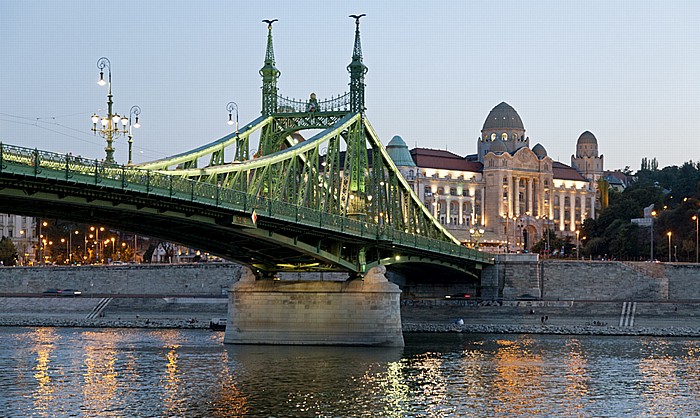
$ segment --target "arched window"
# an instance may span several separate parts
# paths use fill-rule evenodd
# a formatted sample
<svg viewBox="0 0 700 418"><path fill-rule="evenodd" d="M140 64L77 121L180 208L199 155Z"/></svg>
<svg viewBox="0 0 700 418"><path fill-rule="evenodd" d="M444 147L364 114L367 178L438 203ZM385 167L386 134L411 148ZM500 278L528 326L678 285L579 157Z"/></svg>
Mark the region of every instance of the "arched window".
<svg viewBox="0 0 700 418"><path fill-rule="evenodd" d="M507 141L508 139L508 134L506 133L502 133L501 138L503 141Z"/></svg>
<svg viewBox="0 0 700 418"><path fill-rule="evenodd" d="M493 133L491 135L491 139L493 142L496 138L496 135L497 134Z"/></svg>

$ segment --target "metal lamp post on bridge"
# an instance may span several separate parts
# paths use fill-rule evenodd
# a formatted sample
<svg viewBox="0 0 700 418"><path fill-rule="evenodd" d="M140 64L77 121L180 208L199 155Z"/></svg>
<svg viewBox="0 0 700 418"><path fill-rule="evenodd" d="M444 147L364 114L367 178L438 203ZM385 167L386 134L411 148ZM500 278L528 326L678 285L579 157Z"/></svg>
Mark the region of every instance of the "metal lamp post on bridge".
<svg viewBox="0 0 700 418"><path fill-rule="evenodd" d="M102 117L94 113L91 118L93 123L92 131L106 139L107 145L105 149L106 155L105 162L108 164L115 164L113 142L118 136L130 134L126 127L130 119L126 116L121 116L113 112L113 104L111 88L111 63L107 57L102 57L97 61L97 66L100 71L100 78L97 84L101 86L108 85L107 106L107 115ZM108 75L106 82L104 78L104 70L106 67ZM118 124L121 123L121 128Z"/></svg>
<svg viewBox="0 0 700 418"><path fill-rule="evenodd" d="M577 243L577 248L576 246L577 254L577 260L581 259L580 258L580 230L577 229L575 232L576 233Z"/></svg>
<svg viewBox="0 0 700 418"><path fill-rule="evenodd" d="M668 259L669 263L672 261L671 256L671 243L672 233L673 232L669 231L667 233L669 243L668 254Z"/></svg>
<svg viewBox="0 0 700 418"><path fill-rule="evenodd" d="M132 158L132 147L133 141L132 128L140 129L139 117L141 110L140 106L135 105L131 107L129 116L128 121L128 161L127 165L133 165ZM135 121L132 125L132 122L135 118Z"/></svg>

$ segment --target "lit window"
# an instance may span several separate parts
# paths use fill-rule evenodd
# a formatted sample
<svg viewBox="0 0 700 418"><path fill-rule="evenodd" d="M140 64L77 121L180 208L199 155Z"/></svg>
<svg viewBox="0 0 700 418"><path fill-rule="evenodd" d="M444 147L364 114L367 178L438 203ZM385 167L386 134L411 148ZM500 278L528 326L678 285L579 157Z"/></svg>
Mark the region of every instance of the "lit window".
<svg viewBox="0 0 700 418"><path fill-rule="evenodd" d="M501 137L503 141L507 141L508 140L508 136L507 133L502 133Z"/></svg>

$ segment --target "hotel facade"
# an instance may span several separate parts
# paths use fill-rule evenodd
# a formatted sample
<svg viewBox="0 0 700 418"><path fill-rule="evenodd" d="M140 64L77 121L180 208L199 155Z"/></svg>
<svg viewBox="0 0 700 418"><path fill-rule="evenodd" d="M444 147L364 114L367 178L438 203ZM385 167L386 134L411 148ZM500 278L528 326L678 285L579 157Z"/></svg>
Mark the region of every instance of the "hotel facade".
<svg viewBox="0 0 700 418"><path fill-rule="evenodd" d="M409 149L400 137L395 136L385 148L403 175L426 206L432 209L433 214L453 235L464 243L479 244L481 248L494 251L526 251L544 236L547 229L553 229L561 237L574 237L585 219L594 218L599 204L597 197L597 182L603 175L603 156L599 155L597 140L589 130L579 136L569 165L553 160L540 143L531 147L520 116L509 104L502 102L491 110L486 119L477 143L477 153L463 157L447 151L422 148Z"/></svg>

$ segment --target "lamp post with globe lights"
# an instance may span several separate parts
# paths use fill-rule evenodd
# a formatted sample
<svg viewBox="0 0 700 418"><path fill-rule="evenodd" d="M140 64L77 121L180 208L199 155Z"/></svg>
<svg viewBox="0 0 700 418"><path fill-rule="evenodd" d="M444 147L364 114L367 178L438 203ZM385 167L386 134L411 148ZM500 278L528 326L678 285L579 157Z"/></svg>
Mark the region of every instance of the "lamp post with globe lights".
<svg viewBox="0 0 700 418"><path fill-rule="evenodd" d="M477 228L479 229L474 228L470 228L469 233L470 231L470 237L473 237L475 242L474 243L474 247L477 251L479 247L479 240L483 235L485 231L483 228Z"/></svg>
<svg viewBox="0 0 700 418"><path fill-rule="evenodd" d="M107 57L102 57L97 61L97 66L100 71L100 77L98 81L98 85L103 86L108 84L107 107L107 115L101 117L95 113L91 117L93 124L92 131L106 139L107 145L105 149L106 155L105 162L108 164L115 164L113 142L119 135L125 135L129 133L127 126L130 119L126 116L121 116L113 112L113 104L111 86L111 63ZM104 73L105 67L107 70L107 79L105 82Z"/></svg>

